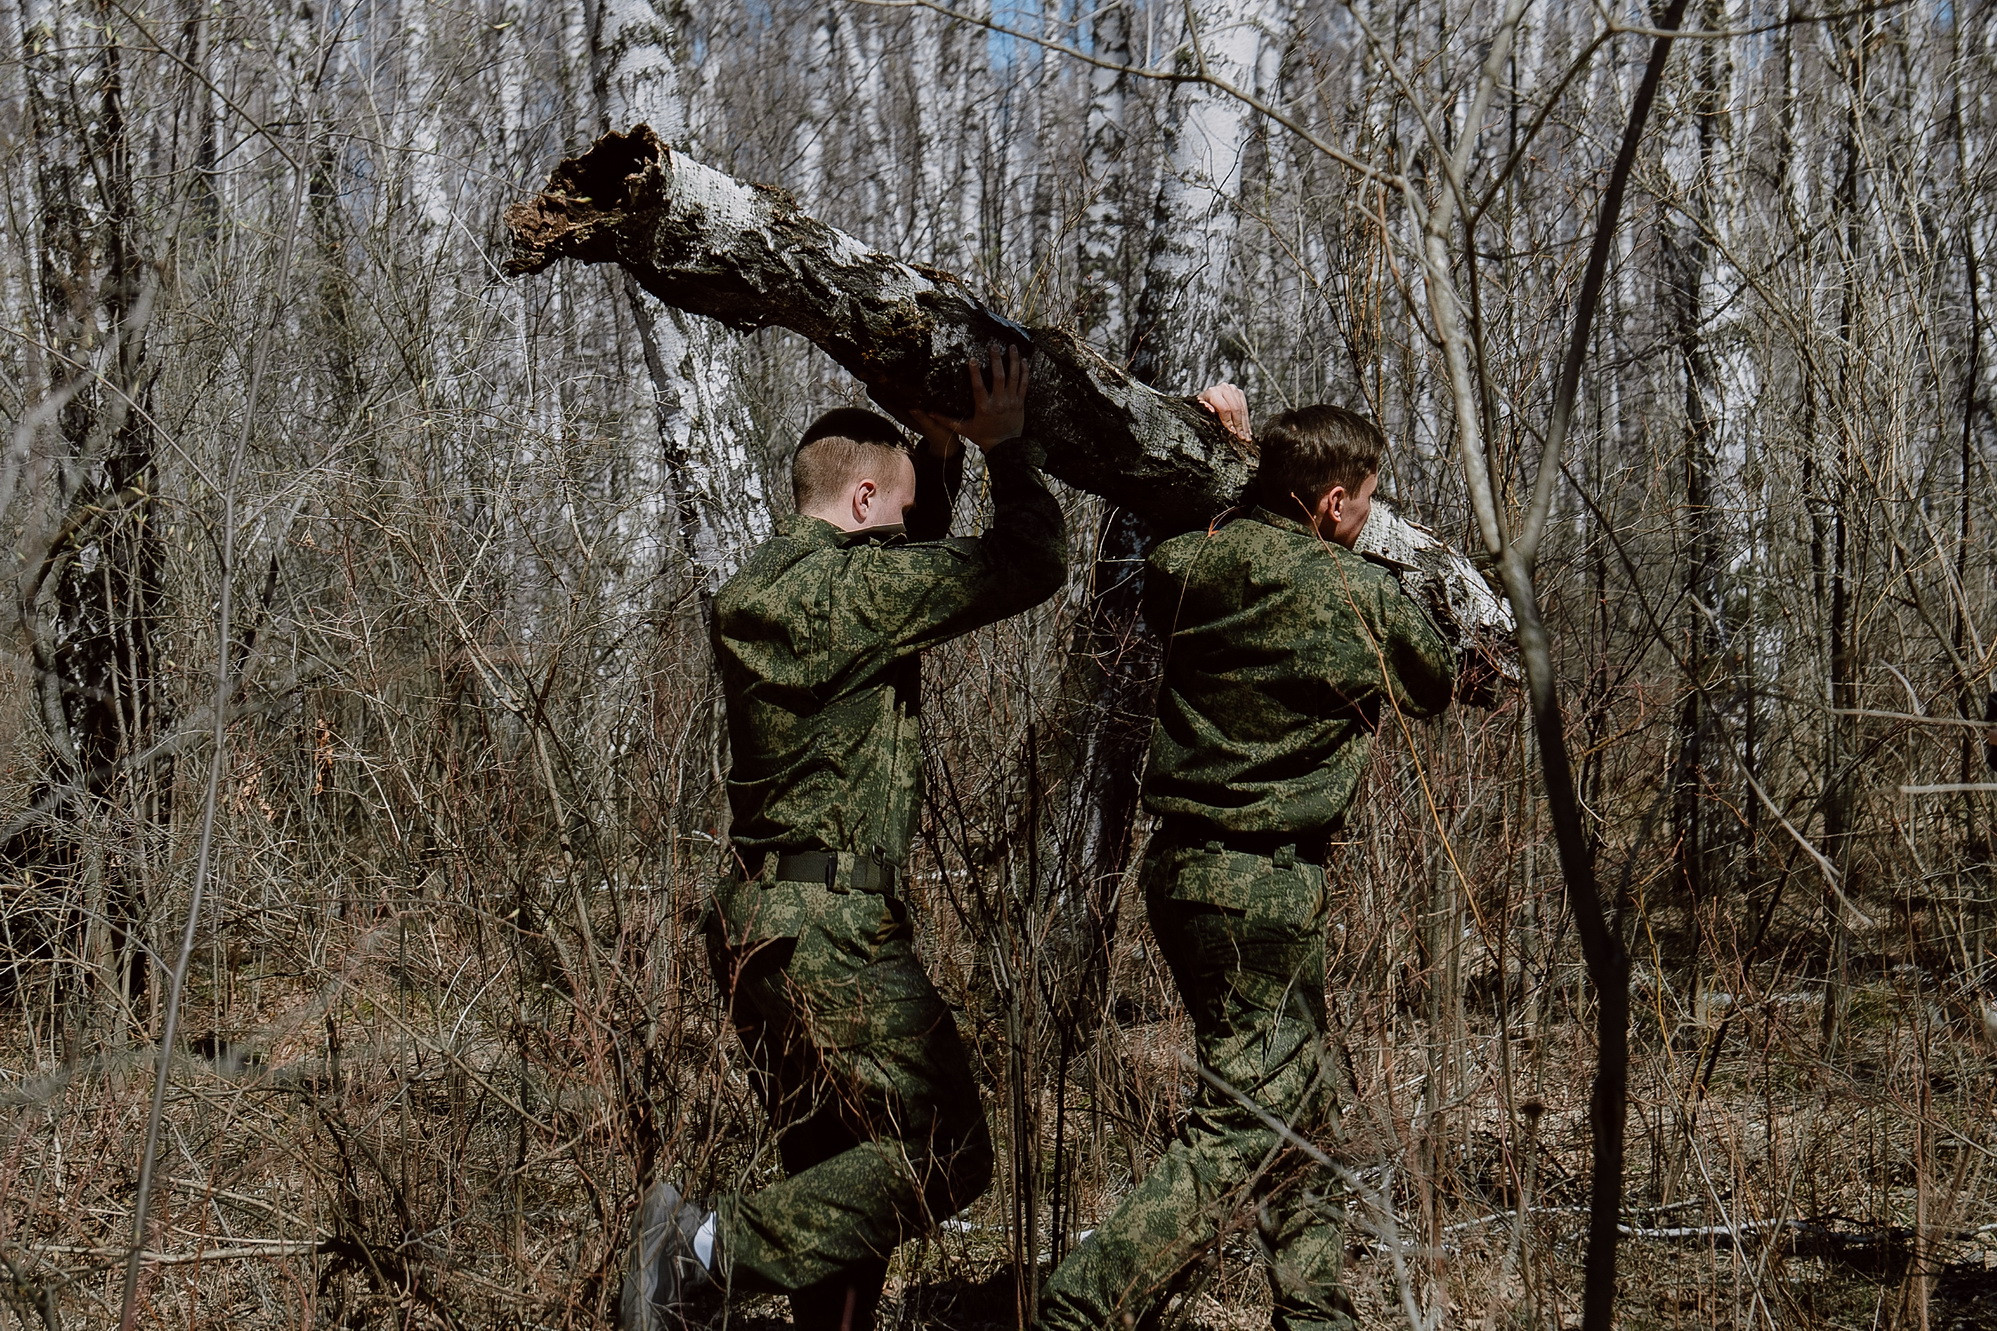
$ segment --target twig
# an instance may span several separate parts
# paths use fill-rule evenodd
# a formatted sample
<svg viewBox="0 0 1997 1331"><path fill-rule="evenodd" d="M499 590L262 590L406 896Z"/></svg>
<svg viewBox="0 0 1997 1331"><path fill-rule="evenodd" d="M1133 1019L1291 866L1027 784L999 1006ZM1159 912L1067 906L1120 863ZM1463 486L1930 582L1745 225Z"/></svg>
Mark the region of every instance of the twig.
<svg viewBox="0 0 1997 1331"><path fill-rule="evenodd" d="M1867 709L1832 708L1832 714L1837 715L1908 721L1925 724L1987 730L1995 728L1991 722L1965 718L1941 717L1912 713Z"/></svg>
<svg viewBox="0 0 1997 1331"><path fill-rule="evenodd" d="M158 1266L186 1265L214 1261L245 1260L316 1253L327 1245L323 1240L267 1240L236 1247L177 1253L147 1251L134 1254L127 1248L86 1247L71 1245L35 1245L28 1250L41 1254L90 1257L120 1260L135 1256L147 1264Z"/></svg>

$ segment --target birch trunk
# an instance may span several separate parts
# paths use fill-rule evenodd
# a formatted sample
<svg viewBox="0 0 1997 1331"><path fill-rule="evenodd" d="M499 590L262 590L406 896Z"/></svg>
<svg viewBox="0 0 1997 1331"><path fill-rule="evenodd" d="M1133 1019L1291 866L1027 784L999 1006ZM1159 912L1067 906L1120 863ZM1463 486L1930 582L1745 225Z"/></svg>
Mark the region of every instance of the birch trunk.
<svg viewBox="0 0 1997 1331"><path fill-rule="evenodd" d="M535 273L561 258L621 263L645 290L668 304L745 330L783 325L807 337L883 398L963 417L970 412L964 367L969 353L995 340L1023 345L1034 357L1036 391L1028 407L1029 429L1048 446L1048 471L1068 483L1126 504L1170 531L1202 525L1233 502L1250 473L1253 458L1193 404L1148 390L1063 329L1027 329L985 307L948 273L901 263L802 213L785 192L744 184L668 149L642 124L628 133L608 133L588 153L559 165L545 193L508 210L516 251L510 271Z"/></svg>
<svg viewBox="0 0 1997 1331"><path fill-rule="evenodd" d="M1692 52L1693 84L1681 93L1681 122L1663 163L1679 196L1681 210L1664 216L1660 239L1668 306L1675 326L1685 421L1681 462L1686 525L1681 566L1687 661L1693 673L1680 702L1671 798L1674 868L1679 908L1686 912L1689 947L1696 977L1701 911L1708 899L1713 868L1712 831L1704 814L1712 773L1712 727L1721 723L1708 702L1708 665L1718 660L1725 597L1720 580L1715 481L1717 437L1723 407L1707 325L1715 256L1708 238L1715 225L1715 181L1724 91L1719 85L1719 49L1708 44ZM1709 22L1724 23L1725 18L1708 10Z"/></svg>
<svg viewBox="0 0 1997 1331"><path fill-rule="evenodd" d="M513 274L535 274L561 259L622 265L638 284L664 303L745 330L781 325L806 336L885 401L963 416L970 411L964 368L970 353L996 341L1024 346L1033 358L1036 390L1028 404L1028 428L1046 447L1049 474L1134 512L1161 534L1203 527L1238 501L1255 458L1189 398L1158 393L1111 363L1067 329L1022 326L987 308L948 272L902 263L809 216L783 190L747 185L667 148L649 127L641 125L605 135L588 152L559 164L544 192L507 210L516 252L507 265ZM1509 672L1511 622L1469 562L1435 537L1377 505L1362 543L1399 557L1403 574L1424 573L1447 614L1476 616L1445 625L1460 642Z"/></svg>
<svg viewBox="0 0 1997 1331"><path fill-rule="evenodd" d="M1122 346L1126 337L1126 301L1123 289L1129 203L1129 136L1126 125L1130 75L1117 68L1090 67L1082 166L1088 192L1077 249L1080 289L1077 310L1077 324L1097 346ZM1130 14L1127 5L1118 0L1100 8L1092 22L1092 47L1111 65L1130 65Z"/></svg>
<svg viewBox="0 0 1997 1331"><path fill-rule="evenodd" d="M59 519L30 559L20 586L21 623L28 636L46 747L42 790L30 804L48 812L0 845L0 863L74 881L71 890L85 892L43 944L77 947L79 991L93 980L116 992L120 1009L148 973L136 959L114 976L108 958L134 956L127 937L144 913L141 877L146 849L114 831L163 822L170 784L160 768L126 778L121 763L165 723L157 643L162 607L162 550L151 520L151 496L158 490L147 333L156 289L138 218L137 183L125 111L124 65L110 13L39 2L24 7L22 33L28 115L36 147L38 334L57 354L43 401L44 451L53 456Z"/></svg>
<svg viewBox="0 0 1997 1331"><path fill-rule="evenodd" d="M1221 363L1219 330L1223 329L1245 149L1252 129L1251 112L1236 98L1201 82L1175 84L1166 113L1163 169L1155 205L1131 345L1132 369L1145 382L1197 390L1211 380ZM1266 84L1286 10L1286 0L1207 0L1188 7L1189 28L1175 64L1188 74L1204 68L1234 87L1253 88Z"/></svg>
<svg viewBox="0 0 1997 1331"><path fill-rule="evenodd" d="M663 465L674 508L674 525L681 549L709 591L718 586L767 530L769 516L759 475L746 451L723 346L715 330L649 299L627 275L626 293L652 384ZM690 131L676 28L682 18L666 0L600 0L593 51L599 108L605 124L649 124L662 141L683 140Z"/></svg>

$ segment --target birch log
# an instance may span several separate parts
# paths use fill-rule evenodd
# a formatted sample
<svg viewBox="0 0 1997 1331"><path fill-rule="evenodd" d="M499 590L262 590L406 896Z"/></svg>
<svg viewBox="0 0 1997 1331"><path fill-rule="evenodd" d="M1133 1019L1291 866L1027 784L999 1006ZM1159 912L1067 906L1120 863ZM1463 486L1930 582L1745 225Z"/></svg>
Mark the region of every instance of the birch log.
<svg viewBox="0 0 1997 1331"><path fill-rule="evenodd" d="M823 349L885 402L967 416L970 408L964 367L971 350L996 340L1021 346L1032 356L1035 389L1029 404L1029 430L1047 447L1047 471L1069 484L1135 508L1166 531L1202 526L1233 504L1252 471L1253 457L1189 399L1165 396L1143 387L1066 331L1024 328L985 307L950 274L896 260L803 213L783 190L745 184L664 147L646 124L606 135L587 152L558 165L544 193L515 205L506 214L516 247L509 271L532 274L563 258L621 264L648 291L666 303L744 330L776 325L796 330Z"/></svg>
<svg viewBox="0 0 1997 1331"><path fill-rule="evenodd" d="M1237 442L1192 400L1148 389L1064 328L1026 328L985 307L955 276L883 254L804 213L785 190L746 184L665 147L646 124L604 135L587 152L558 164L542 194L512 205L505 217L516 247L508 271L533 274L562 259L622 265L643 288L667 304L746 330L778 325L801 333L864 383L879 401L963 416L970 412L964 367L972 351L994 341L1018 345L1033 358L1034 388L1028 406L1028 429L1046 448L1046 470L1063 482L1140 513L1160 534L1205 527L1236 504L1254 468L1253 450ZM1434 536L1380 507L1365 536L1381 560L1443 581L1442 594L1423 598L1455 622L1444 624L1461 645L1486 656L1508 676L1510 619L1471 565Z"/></svg>

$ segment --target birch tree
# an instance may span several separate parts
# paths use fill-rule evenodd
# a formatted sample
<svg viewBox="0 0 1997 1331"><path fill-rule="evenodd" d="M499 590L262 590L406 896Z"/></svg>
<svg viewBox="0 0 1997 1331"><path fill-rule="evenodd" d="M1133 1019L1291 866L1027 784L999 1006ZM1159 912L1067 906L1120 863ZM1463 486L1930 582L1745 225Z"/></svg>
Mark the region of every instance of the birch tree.
<svg viewBox="0 0 1997 1331"><path fill-rule="evenodd" d="M624 289L653 389L663 467L682 551L709 588L718 587L752 545L768 532L769 515L763 505L762 481L742 438L744 423L730 391L725 351L710 327L649 299L627 278ZM665 141L684 141L693 131L685 86L683 14L671 0L597 0L591 61L603 126L649 125Z"/></svg>
<svg viewBox="0 0 1997 1331"><path fill-rule="evenodd" d="M161 556L151 508L158 488L149 327L157 288L150 230L141 209L118 20L109 10L29 3L20 12L27 120L33 139L33 319L41 380L7 461L9 498L17 491L25 453L41 453L54 494L54 521L38 532L19 584L20 621L32 663L46 765L32 806L10 822L0 859L19 873L67 884L69 904L54 918L30 919L8 950L16 960L76 934L82 969L72 986L102 985L126 1003L148 977L143 930L151 831L165 815L169 783L161 773L123 769L169 722L167 699L158 686Z"/></svg>

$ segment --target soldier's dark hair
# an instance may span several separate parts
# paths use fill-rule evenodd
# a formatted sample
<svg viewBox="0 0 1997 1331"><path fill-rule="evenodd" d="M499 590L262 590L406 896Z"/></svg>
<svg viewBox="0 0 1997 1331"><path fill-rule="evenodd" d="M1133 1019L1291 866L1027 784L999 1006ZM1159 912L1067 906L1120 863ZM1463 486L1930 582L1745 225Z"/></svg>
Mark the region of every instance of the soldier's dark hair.
<svg viewBox="0 0 1997 1331"><path fill-rule="evenodd" d="M1354 492L1367 476L1379 471L1385 440L1377 425L1367 417L1341 407L1319 404L1282 412L1264 424L1258 434L1261 462L1253 487L1255 500L1271 511L1297 518L1299 504L1308 512L1335 486Z"/></svg>
<svg viewBox="0 0 1997 1331"><path fill-rule="evenodd" d="M891 419L861 408L838 408L822 414L806 429L794 453L792 464L793 500L799 512L833 498L870 471L886 464L888 452L907 453L909 447L906 437Z"/></svg>

